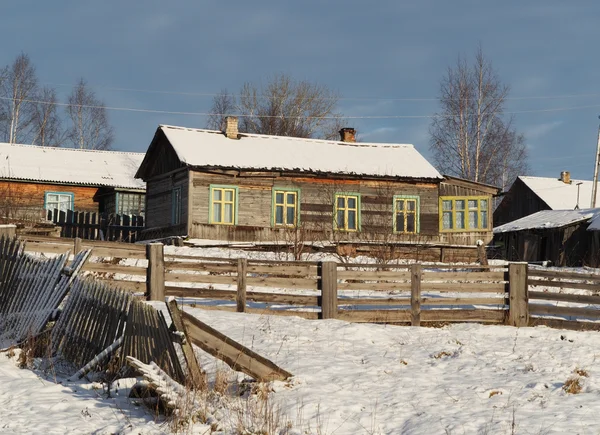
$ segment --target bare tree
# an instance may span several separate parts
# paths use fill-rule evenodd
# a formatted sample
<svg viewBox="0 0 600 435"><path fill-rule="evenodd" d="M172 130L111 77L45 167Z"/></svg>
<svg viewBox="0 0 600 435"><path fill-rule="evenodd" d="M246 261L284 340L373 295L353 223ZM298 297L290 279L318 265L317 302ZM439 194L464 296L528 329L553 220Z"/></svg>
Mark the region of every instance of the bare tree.
<svg viewBox="0 0 600 435"><path fill-rule="evenodd" d="M456 65L449 68L440 85L440 96L441 112L436 114L430 126L430 149L439 170L444 173L476 181L504 187L518 175L523 174L528 168L526 147L523 136L514 130L512 119L504 117L504 104L509 92L509 87L503 84L492 67L491 61L485 58L480 46L476 52L474 64L470 65L465 58L459 58Z"/></svg>
<svg viewBox="0 0 600 435"><path fill-rule="evenodd" d="M34 105L33 101L37 93L38 84L34 66L31 62L28 55L21 53L12 64L4 69L2 75L0 91L3 118L0 127L2 131L3 140L12 143L16 143L25 142L32 122L34 110Z"/></svg>
<svg viewBox="0 0 600 435"><path fill-rule="evenodd" d="M234 110L241 117L240 132L309 138L313 137L334 139L332 131L337 128L336 135L342 122L342 115L335 113L339 98L336 93L323 86L305 81L296 81L286 74L279 74L270 79L266 86L260 86L250 83L245 83L242 87L238 100L223 92L215 97L209 120L209 128L216 128L222 125L222 120L218 115L226 115Z"/></svg>
<svg viewBox="0 0 600 435"><path fill-rule="evenodd" d="M66 137L73 147L83 149L89 149L106 150L110 149L114 138L113 130L109 123L107 114L103 102L98 99L93 91L89 89L84 79L80 79L78 83L71 94L68 98L67 114L71 122L71 126L67 131Z"/></svg>
<svg viewBox="0 0 600 435"><path fill-rule="evenodd" d="M227 89L224 89L213 98L213 102L207 122L207 128L214 130L224 130L226 123L225 118L229 115L234 115L237 111L236 97L228 93Z"/></svg>
<svg viewBox="0 0 600 435"><path fill-rule="evenodd" d="M63 136L61 119L57 110L57 100L56 91L52 88L48 87L44 87L39 93L36 99L32 121L32 138L31 143L35 145L48 146L56 147L62 145Z"/></svg>

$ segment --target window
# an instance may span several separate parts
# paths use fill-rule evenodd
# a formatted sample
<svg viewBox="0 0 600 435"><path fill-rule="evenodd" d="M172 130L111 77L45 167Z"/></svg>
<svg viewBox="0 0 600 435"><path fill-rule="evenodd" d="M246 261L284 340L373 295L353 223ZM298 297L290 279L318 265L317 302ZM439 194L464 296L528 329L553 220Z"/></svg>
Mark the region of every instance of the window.
<svg viewBox="0 0 600 435"><path fill-rule="evenodd" d="M237 223L237 187L233 186L226 186L210 185L210 198L209 221L212 224L218 224L233 225Z"/></svg>
<svg viewBox="0 0 600 435"><path fill-rule="evenodd" d="M420 231L419 212L420 200L418 196L410 196L396 195L394 198L394 232L399 233L406 233L415 234Z"/></svg>
<svg viewBox="0 0 600 435"><path fill-rule="evenodd" d="M177 225L181 223L181 210L182 208L181 187L173 188L171 198L172 213L172 217L171 221L172 225Z"/></svg>
<svg viewBox="0 0 600 435"><path fill-rule="evenodd" d="M299 190L295 189L273 189L273 225L275 226L294 227L298 225L299 221Z"/></svg>
<svg viewBox="0 0 600 435"><path fill-rule="evenodd" d="M489 201L487 197L440 197L441 218L440 227L440 231L479 231L488 229L488 215Z"/></svg>
<svg viewBox="0 0 600 435"><path fill-rule="evenodd" d="M360 227L360 194L335 194L334 221L335 230L346 231L358 231Z"/></svg>
<svg viewBox="0 0 600 435"><path fill-rule="evenodd" d="M131 193L117 192L117 203L116 212L117 214L136 215L144 215L144 194Z"/></svg>
<svg viewBox="0 0 600 435"><path fill-rule="evenodd" d="M57 209L61 211L73 210L74 206L74 194L69 192L45 192L45 210L52 210Z"/></svg>

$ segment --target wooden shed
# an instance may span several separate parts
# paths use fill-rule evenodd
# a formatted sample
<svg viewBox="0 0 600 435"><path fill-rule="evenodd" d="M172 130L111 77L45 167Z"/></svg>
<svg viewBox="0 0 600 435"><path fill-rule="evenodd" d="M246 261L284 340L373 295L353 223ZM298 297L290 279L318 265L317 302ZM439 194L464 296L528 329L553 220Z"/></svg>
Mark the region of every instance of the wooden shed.
<svg viewBox="0 0 600 435"><path fill-rule="evenodd" d="M45 218L48 210L104 212L122 214L143 214L145 185L141 180L135 179L134 175L145 154L141 153L87 150L0 143L0 218L6 222L23 221L38 221Z"/></svg>
<svg viewBox="0 0 600 435"><path fill-rule="evenodd" d="M503 259L510 261L548 262L552 265L574 267L585 265L597 265L592 262L595 250L593 243L595 232L587 231L590 221L600 213L600 209L587 209L583 210L544 210L506 224L494 228L494 243L500 246L500 251Z"/></svg>
<svg viewBox="0 0 600 435"><path fill-rule="evenodd" d="M147 182L146 233L148 238L176 235L201 239L262 242L284 242L293 239L329 241L337 244L352 243L390 243L474 246L477 239L491 240L491 196L499 191L494 187L455 178L443 177L412 145L359 143L351 142L354 130L343 128L341 141L331 141L237 133L237 120L230 118L225 132L162 125L158 128L136 176Z"/></svg>

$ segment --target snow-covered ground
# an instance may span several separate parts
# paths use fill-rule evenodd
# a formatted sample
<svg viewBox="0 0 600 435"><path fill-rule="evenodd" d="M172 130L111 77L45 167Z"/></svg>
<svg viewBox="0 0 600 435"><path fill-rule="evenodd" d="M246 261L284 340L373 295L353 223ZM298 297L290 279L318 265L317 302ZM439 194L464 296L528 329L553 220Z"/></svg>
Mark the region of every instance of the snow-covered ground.
<svg viewBox="0 0 600 435"><path fill-rule="evenodd" d="M467 324L435 328L420 328L347 323L335 320L309 321L294 317L281 317L209 311L185 307L200 319L263 355L295 375L291 382L274 382L271 398L281 419L289 422L290 434L593 434L600 433L600 387L598 365L600 357L600 334L593 332L572 332L541 327L521 328ZM155 421L153 414L125 399L126 389L122 387L117 399L107 399L101 388L85 383L58 385L37 376L32 371L19 369L3 354L0 359L0 431L18 433L152 433L170 430L169 426ZM220 427L227 433L235 433L236 423L220 410ZM201 365L212 375L221 364L202 352ZM578 394L569 394L562 389L570 378L577 378L583 390ZM207 426L201 425L186 431L204 434Z"/></svg>

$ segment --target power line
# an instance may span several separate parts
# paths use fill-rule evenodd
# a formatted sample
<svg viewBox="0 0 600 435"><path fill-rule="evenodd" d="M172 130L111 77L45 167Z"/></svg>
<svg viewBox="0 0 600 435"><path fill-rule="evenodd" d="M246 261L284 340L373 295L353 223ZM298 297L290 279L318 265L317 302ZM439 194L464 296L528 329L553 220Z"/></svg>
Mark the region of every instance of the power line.
<svg viewBox="0 0 600 435"><path fill-rule="evenodd" d="M254 117L259 117L255 115L238 114L226 113L194 112L138 108L119 107L115 106L91 105L74 104L26 99L22 99L21 102L61 106L63 107L72 106L86 108L103 108L107 110L132 112L192 116L223 116ZM431 114L433 115L370 115L348 116L322 116L318 117L302 116L260 115L261 118L312 119L316 118L323 119L422 119L445 118L451 118L458 115ZM600 108L600 105L589 105L585 106L578 106L555 108L514 111L501 112L504 114L513 114L536 113L555 112L587 109L592 108ZM0 97L1 100L13 100L13 98L7 97Z"/></svg>
<svg viewBox="0 0 600 435"><path fill-rule="evenodd" d="M227 93L215 93L193 92L175 91L131 88L106 86L102 85L94 85L93 88L99 88L112 91L160 94L186 96L209 97L225 96L228 97L241 97L241 94ZM320 99L327 100L350 101L404 101L409 102L432 101L440 101L440 97L319 97ZM535 100L558 99L595 98L600 97L600 93L589 94L575 94L553 95L529 96L495 98L490 100L497 100L501 99L505 101L510 100ZM44 83L42 84L53 86L69 87L74 88L78 84L52 83ZM279 97L268 95L256 95L256 97L266 99Z"/></svg>

